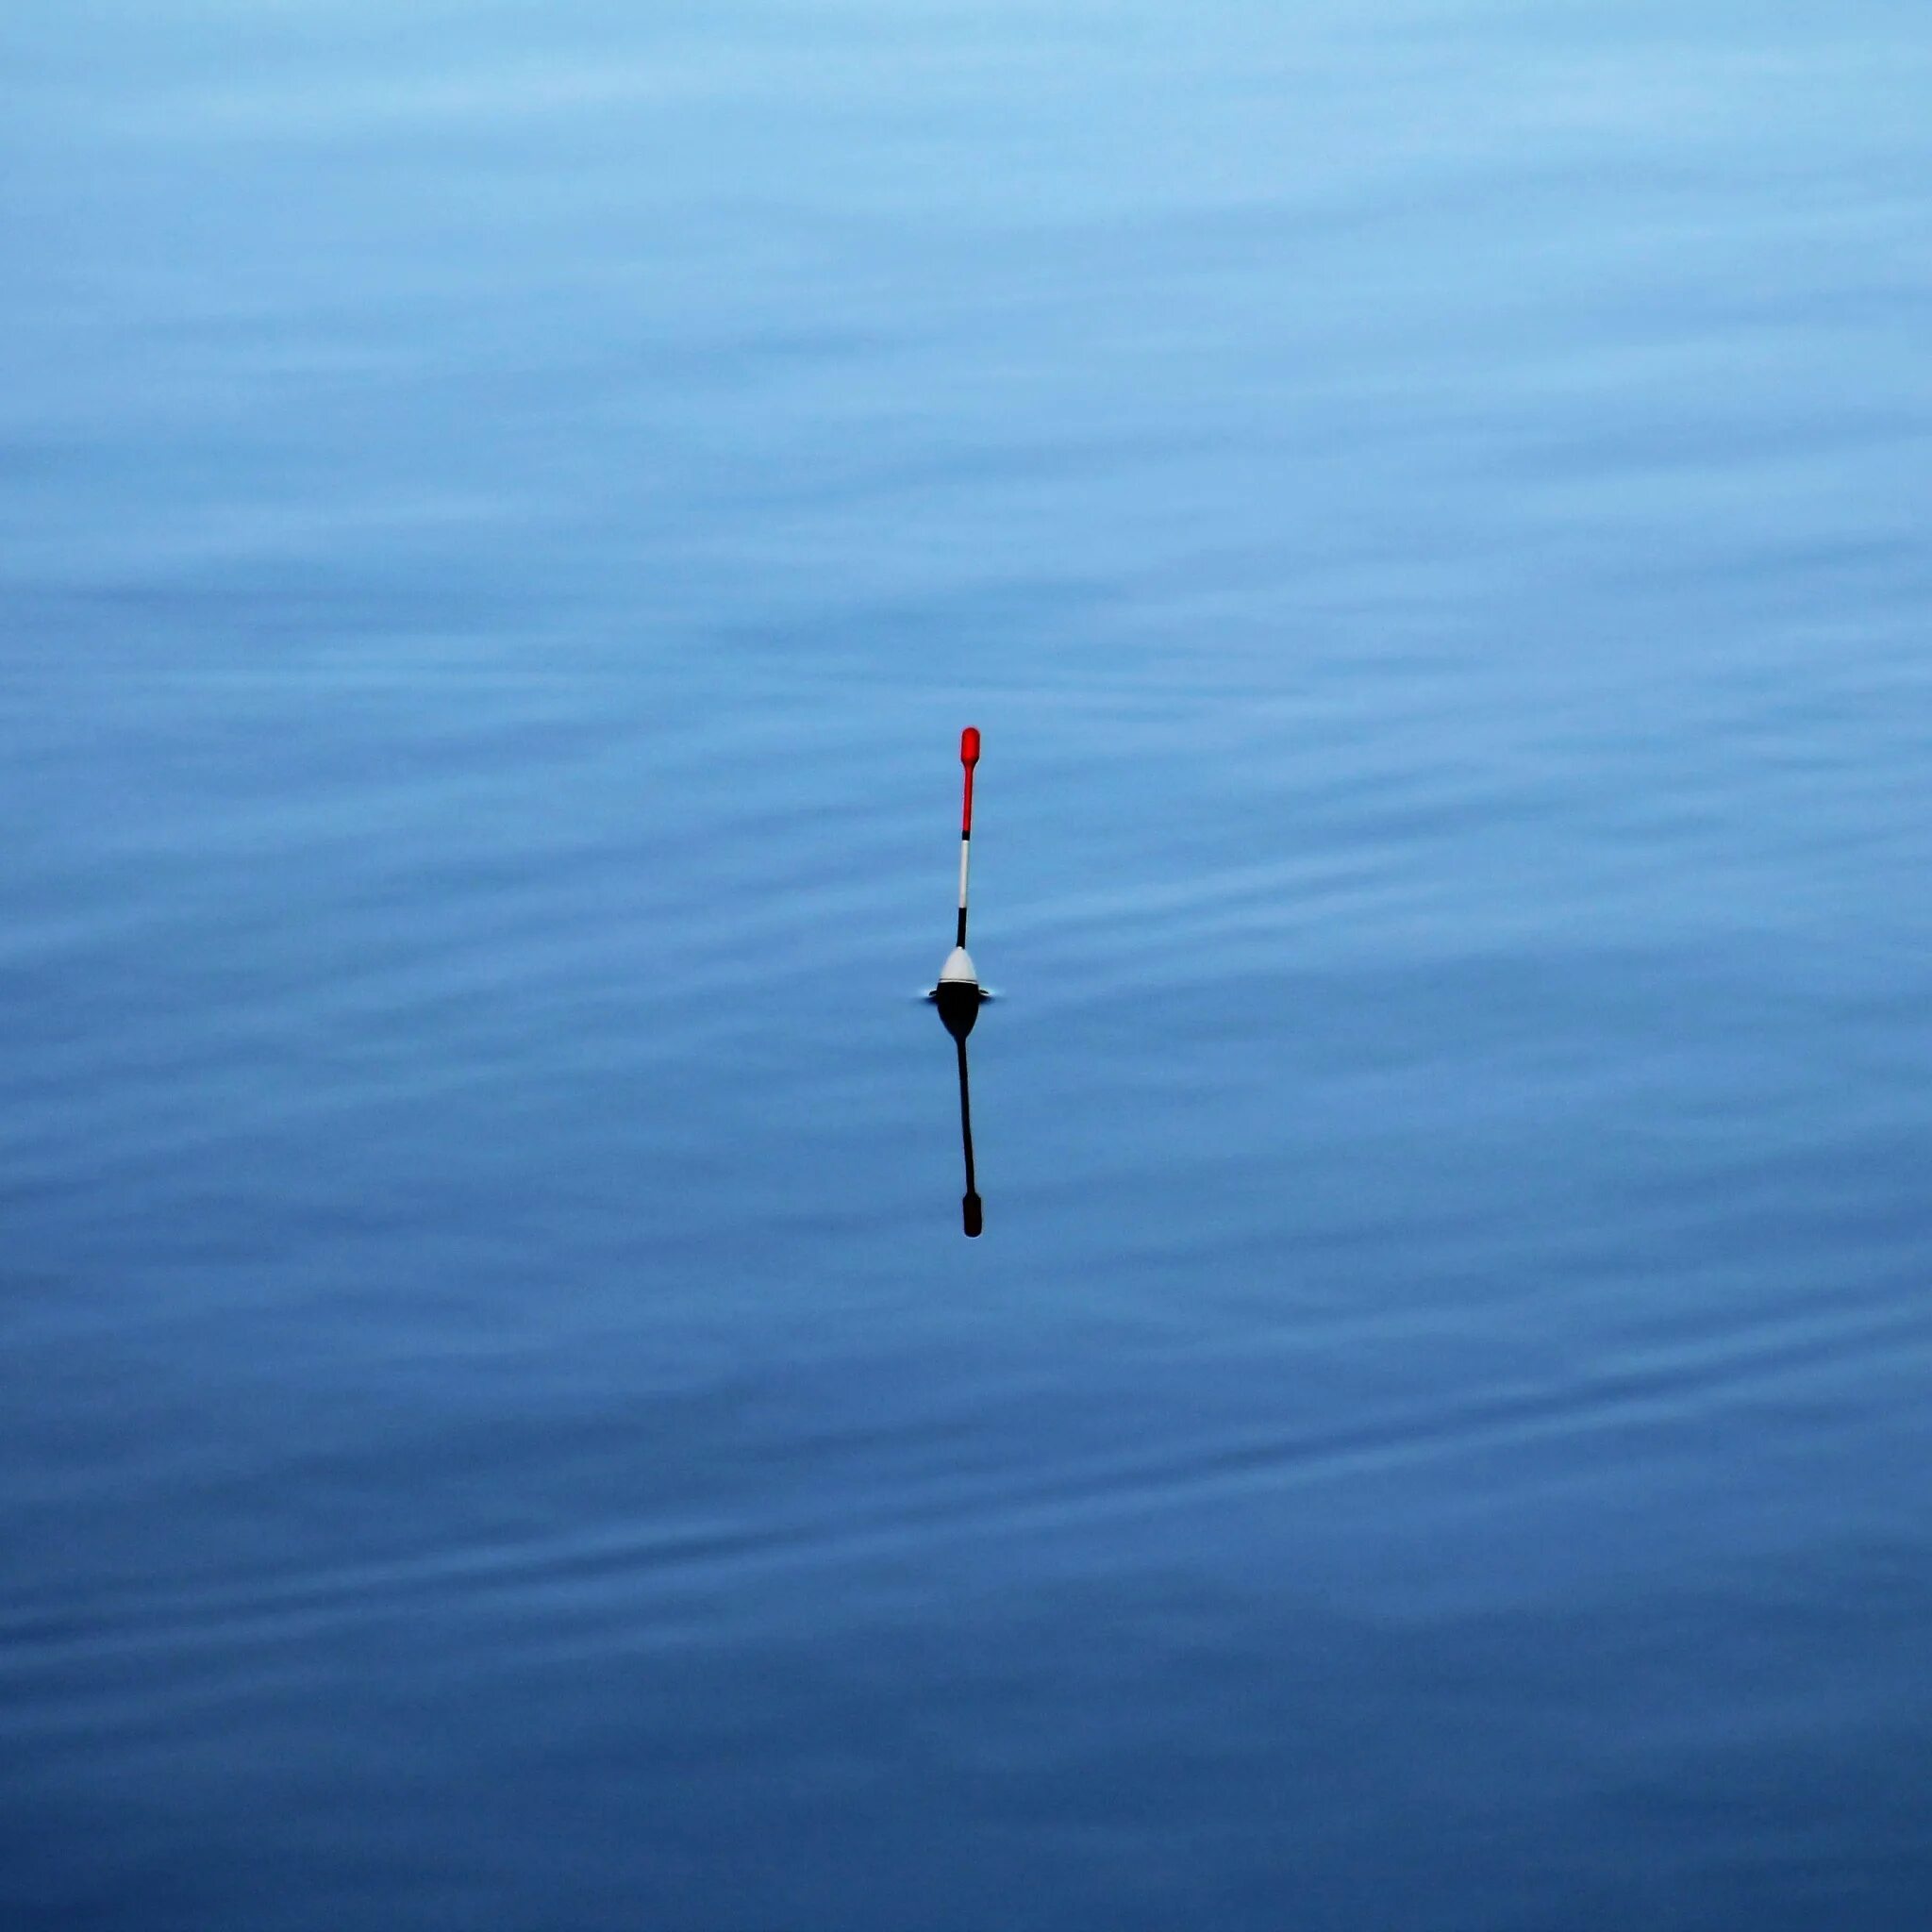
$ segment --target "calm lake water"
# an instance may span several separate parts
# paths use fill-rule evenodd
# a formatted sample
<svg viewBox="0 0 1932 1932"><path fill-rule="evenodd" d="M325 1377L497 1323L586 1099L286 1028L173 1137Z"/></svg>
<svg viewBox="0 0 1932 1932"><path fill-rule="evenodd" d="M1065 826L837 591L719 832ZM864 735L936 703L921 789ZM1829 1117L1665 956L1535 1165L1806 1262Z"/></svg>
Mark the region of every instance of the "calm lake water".
<svg viewBox="0 0 1932 1932"><path fill-rule="evenodd" d="M845 4L63 0L0 25L0 971L8 1038L0 1067L0 1921L9 1931L952 1932L1912 1928L1932 1924L1932 15L1906 6L1449 0L847 0ZM973 950L998 994L970 1041L982 1239L964 1241L955 1053L921 994L951 941L960 726L981 727Z"/></svg>

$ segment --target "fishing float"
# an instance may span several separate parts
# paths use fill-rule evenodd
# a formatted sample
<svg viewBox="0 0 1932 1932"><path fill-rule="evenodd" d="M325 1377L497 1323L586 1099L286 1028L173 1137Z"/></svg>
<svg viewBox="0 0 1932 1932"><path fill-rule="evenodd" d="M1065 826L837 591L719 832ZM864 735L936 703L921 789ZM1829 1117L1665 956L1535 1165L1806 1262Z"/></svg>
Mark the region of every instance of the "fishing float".
<svg viewBox="0 0 1932 1932"><path fill-rule="evenodd" d="M967 949L968 901L974 771L980 753L980 733L970 725L962 731L959 755L964 773L958 908L954 947L944 961L939 980L929 994L956 1045L965 1182L962 1210L964 1233L970 1238L980 1236L983 1226L983 1204L976 1189L970 1106L970 1089L966 1041L986 993L978 983L975 966Z"/></svg>
<svg viewBox="0 0 1932 1932"><path fill-rule="evenodd" d="M959 754L964 774L958 908L955 945L942 965L939 980L929 996L938 1006L946 1029L961 1043L975 1021L980 1003L986 995L977 979L975 965L967 950L968 900L974 774L980 752L980 732L971 725L962 731Z"/></svg>

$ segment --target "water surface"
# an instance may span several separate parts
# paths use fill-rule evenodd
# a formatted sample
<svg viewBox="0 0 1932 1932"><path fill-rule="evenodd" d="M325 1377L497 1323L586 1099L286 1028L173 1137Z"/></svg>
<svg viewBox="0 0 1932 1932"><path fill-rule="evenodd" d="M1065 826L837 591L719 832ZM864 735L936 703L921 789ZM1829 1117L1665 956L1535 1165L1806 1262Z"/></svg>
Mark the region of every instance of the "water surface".
<svg viewBox="0 0 1932 1932"><path fill-rule="evenodd" d="M1923 1926L1932 1904L1932 1531L1929 666L1926 655L1932 30L1900 7L1335 4L545 6L76 2L0 26L0 774L6 1280L0 1389L0 1915L9 1926L254 1932L391 1927L952 1928ZM950 940L958 728L982 727L973 950L1000 992L971 1039L981 1240L963 1241L953 1045L919 999Z"/></svg>

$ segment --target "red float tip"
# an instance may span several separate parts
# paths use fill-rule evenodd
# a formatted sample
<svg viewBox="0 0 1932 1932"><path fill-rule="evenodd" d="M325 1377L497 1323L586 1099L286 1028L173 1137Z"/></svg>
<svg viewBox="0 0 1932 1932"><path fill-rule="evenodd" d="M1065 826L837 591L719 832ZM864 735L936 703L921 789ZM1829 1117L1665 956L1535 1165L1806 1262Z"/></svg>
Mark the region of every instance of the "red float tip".
<svg viewBox="0 0 1932 1932"><path fill-rule="evenodd" d="M961 762L969 767L975 764L980 755L980 733L976 728L968 726L963 730L960 748Z"/></svg>

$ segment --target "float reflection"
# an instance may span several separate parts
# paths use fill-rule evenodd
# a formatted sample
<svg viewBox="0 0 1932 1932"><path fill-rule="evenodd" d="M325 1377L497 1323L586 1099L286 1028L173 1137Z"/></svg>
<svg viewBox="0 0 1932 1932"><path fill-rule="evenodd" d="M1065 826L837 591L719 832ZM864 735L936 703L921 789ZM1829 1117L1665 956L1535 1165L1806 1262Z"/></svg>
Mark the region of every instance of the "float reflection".
<svg viewBox="0 0 1932 1932"><path fill-rule="evenodd" d="M983 995L977 984L941 983L932 995L943 1024L956 1043L965 1187L962 1202L963 1231L968 1238L977 1238L983 1228L983 1204L976 1189L972 1126L967 1038L976 1021Z"/></svg>

